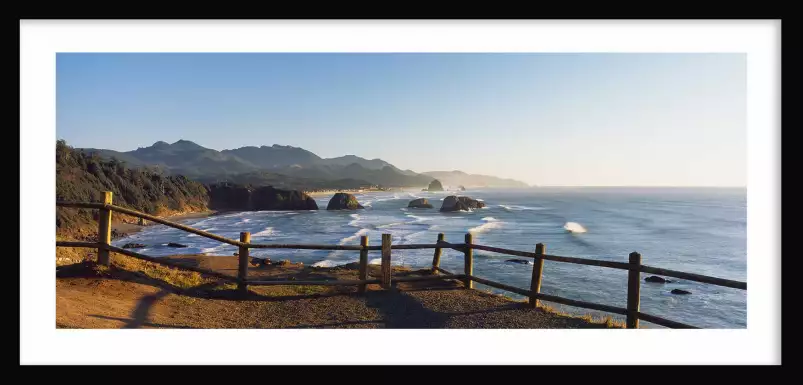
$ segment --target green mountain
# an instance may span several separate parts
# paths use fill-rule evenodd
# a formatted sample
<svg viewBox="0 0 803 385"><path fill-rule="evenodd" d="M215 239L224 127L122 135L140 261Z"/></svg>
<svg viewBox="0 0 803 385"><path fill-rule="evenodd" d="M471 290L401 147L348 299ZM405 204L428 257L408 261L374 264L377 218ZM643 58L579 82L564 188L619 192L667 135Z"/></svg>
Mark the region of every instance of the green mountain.
<svg viewBox="0 0 803 385"><path fill-rule="evenodd" d="M219 153L244 160L261 169L279 169L296 165L304 166L308 166L316 164L322 160L319 156L304 149L290 146L274 145L272 146L263 146L259 147L249 146L231 150L224 150Z"/></svg>
<svg viewBox="0 0 803 385"><path fill-rule="evenodd" d="M206 187L200 183L179 175L166 176L146 169L134 169L126 167L122 161L103 159L99 154L75 150L66 144L62 139L56 143L56 200L91 202L100 202L100 191L112 191L114 195L114 204L144 212L158 215L205 210L208 199ZM65 228L78 229L94 223L92 211L79 209L58 207L56 221L57 229Z"/></svg>
<svg viewBox="0 0 803 385"><path fill-rule="evenodd" d="M323 159L318 164L334 166L348 166L352 164L357 164L366 169L376 170L380 170L387 166L391 166L389 163L377 158L377 159L368 160L354 155L346 155L339 157Z"/></svg>
<svg viewBox="0 0 803 385"><path fill-rule="evenodd" d="M171 144L160 141L150 146L126 152L101 149L83 149L83 151L105 158L115 158L133 167L154 167L169 174L178 174L202 181L224 181L236 183L243 181L256 185L293 186L297 188L354 188L337 186L355 186L380 185L386 187L409 187L426 186L433 178L407 170L403 171L380 159L369 160L352 155L334 158L324 159L302 148L276 145L256 147L252 146L220 151L206 148L187 140L180 140Z"/></svg>

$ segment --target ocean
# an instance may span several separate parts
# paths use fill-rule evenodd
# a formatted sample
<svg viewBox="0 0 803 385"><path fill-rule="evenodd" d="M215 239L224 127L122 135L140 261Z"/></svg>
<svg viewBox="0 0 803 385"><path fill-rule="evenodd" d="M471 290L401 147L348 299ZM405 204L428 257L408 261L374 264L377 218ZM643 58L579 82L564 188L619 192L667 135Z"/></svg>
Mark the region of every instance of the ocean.
<svg viewBox="0 0 803 385"><path fill-rule="evenodd" d="M472 232L474 243L525 251L534 251L536 243L545 243L547 254L627 262L629 252L638 251L646 265L742 281L746 281L746 189L705 188L539 188L514 190L473 189L463 192L428 192L414 191L355 194L365 209L354 211L325 211L330 195L315 197L321 211L239 212L183 221L187 225L237 240L241 231L251 231L253 243L297 243L359 245L361 235L368 235L371 245L380 245L382 233L392 234L392 244L435 243L438 233L444 233L447 241L462 243L466 232ZM641 311L703 328L746 328L746 291L681 280L665 284L641 282ZM626 307L627 271L591 266L545 261L541 292L573 299ZM116 247L132 241L149 245L136 251L153 256L163 256L180 253L207 253L211 255L233 255L238 248L157 224L113 243ZM516 257L475 250L474 272L476 276L529 289L532 266L505 261ZM252 256L303 262L308 265L331 266L358 261L358 252L273 249L253 249ZM440 213L441 199L449 195L463 195L482 200L488 206L471 212ZM392 263L417 268L431 267L433 250L393 250ZM444 249L440 267L453 272L462 272L464 255L457 251ZM419 197L429 198L435 209L407 209L408 201ZM609 315L597 311L547 303L563 311L574 314ZM476 284L478 288L520 299L518 295ZM183 249L167 248L168 241L189 245ZM669 294L674 287L690 291L691 295ZM379 251L369 253L371 263L379 263ZM641 327L661 327L642 321Z"/></svg>

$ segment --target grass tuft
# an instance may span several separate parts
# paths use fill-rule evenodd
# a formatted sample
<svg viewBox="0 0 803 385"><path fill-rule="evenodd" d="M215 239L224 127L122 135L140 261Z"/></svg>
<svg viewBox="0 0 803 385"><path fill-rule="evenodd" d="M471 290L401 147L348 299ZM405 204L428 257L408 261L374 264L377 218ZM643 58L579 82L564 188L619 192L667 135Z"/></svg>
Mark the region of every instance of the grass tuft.
<svg viewBox="0 0 803 385"><path fill-rule="evenodd" d="M185 289L195 287L208 282L200 273L191 271L183 270L133 258L123 255L113 253L111 257L112 265L118 269L141 273L150 278L162 281L173 286Z"/></svg>

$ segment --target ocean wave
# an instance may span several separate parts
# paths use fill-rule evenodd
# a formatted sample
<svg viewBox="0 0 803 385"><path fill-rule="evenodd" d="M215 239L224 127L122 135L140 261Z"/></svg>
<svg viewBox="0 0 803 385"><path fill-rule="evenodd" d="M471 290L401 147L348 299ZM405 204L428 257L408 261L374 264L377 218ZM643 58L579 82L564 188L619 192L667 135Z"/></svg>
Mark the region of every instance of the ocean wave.
<svg viewBox="0 0 803 385"><path fill-rule="evenodd" d="M375 229L382 228L386 228L401 225L408 223L406 222L393 222L395 223L391 223L379 225L375 225L374 227Z"/></svg>
<svg viewBox="0 0 803 385"><path fill-rule="evenodd" d="M515 211L540 210L546 209L542 207L533 207L517 205L500 205L498 206L507 211L511 212Z"/></svg>
<svg viewBox="0 0 803 385"><path fill-rule="evenodd" d="M354 234L348 237L343 238L341 239L339 244L342 245L357 240L362 236L368 233L370 231L367 229L363 228L358 231Z"/></svg>
<svg viewBox="0 0 803 385"><path fill-rule="evenodd" d="M583 227L583 226L578 223L574 222L568 222L562 227L567 231L573 233L584 233L588 231Z"/></svg>
<svg viewBox="0 0 803 385"><path fill-rule="evenodd" d="M207 248L202 248L200 251L201 254L215 253L223 249L224 245L218 245L218 246Z"/></svg>
<svg viewBox="0 0 803 385"><path fill-rule="evenodd" d="M347 224L350 226L356 226L356 224L360 219L360 215L358 214L350 214L350 217L354 219Z"/></svg>
<svg viewBox="0 0 803 385"><path fill-rule="evenodd" d="M313 267L327 267L325 268L333 267L337 266L341 264L344 264L344 262L338 262L330 260L321 260L323 261L316 262L311 265Z"/></svg>
<svg viewBox="0 0 803 385"><path fill-rule="evenodd" d="M381 265L381 258L373 258L375 259L371 259L368 263L370 265Z"/></svg>
<svg viewBox="0 0 803 385"><path fill-rule="evenodd" d="M274 235L277 233L276 232L273 227L267 227L267 228L259 232L252 234L253 237L268 236Z"/></svg>
<svg viewBox="0 0 803 385"><path fill-rule="evenodd" d="M486 217L481 219L487 222L475 227L468 230L468 232L473 233L482 233L498 228L502 226L502 222L500 222L496 219L492 217Z"/></svg>
<svg viewBox="0 0 803 385"><path fill-rule="evenodd" d="M415 222L420 222L429 220L433 220L436 218L428 217L422 217L410 214L405 215L409 218L415 219L414 223Z"/></svg>

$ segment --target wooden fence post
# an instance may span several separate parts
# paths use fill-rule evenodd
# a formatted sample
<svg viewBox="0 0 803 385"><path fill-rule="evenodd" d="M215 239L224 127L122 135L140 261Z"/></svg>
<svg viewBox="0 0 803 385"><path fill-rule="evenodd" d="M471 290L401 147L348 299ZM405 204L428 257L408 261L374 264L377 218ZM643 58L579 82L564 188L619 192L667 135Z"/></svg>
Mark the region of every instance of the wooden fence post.
<svg viewBox="0 0 803 385"><path fill-rule="evenodd" d="M471 233L466 233L465 238L465 242L466 246L464 250L464 274L467 276L464 280L464 284L466 288L473 289L474 287L473 281L470 277L473 273L473 250L470 246L472 243L473 237Z"/></svg>
<svg viewBox="0 0 803 385"><path fill-rule="evenodd" d="M440 247L436 247L434 253L432 265L432 272L433 274L437 274L437 268L439 267L441 255L442 253L442 248ZM445 240L445 236L443 233L439 233L437 237L437 243L443 242Z"/></svg>
<svg viewBox="0 0 803 385"><path fill-rule="evenodd" d="M628 286L627 309L626 328L631 329L637 329L639 326L639 321L637 313L640 307L640 272L638 269L641 264L641 255L636 252L629 253L629 263L631 264L631 268L628 273Z"/></svg>
<svg viewBox="0 0 803 385"><path fill-rule="evenodd" d="M391 287L391 240L392 242L391 234L382 234L381 261L381 279L382 287L386 289Z"/></svg>
<svg viewBox="0 0 803 385"><path fill-rule="evenodd" d="M368 250L369 240L368 236L361 236L361 245L359 267L359 280L367 280L368 274ZM363 294L366 290L366 284L360 284L358 287L358 292Z"/></svg>
<svg viewBox="0 0 803 385"><path fill-rule="evenodd" d="M249 248L244 246L240 246L238 253L239 261L238 272L237 287L238 291L243 294L247 293L247 273L249 254ZM251 236L250 232L240 232L240 242L246 243L250 243Z"/></svg>
<svg viewBox="0 0 803 385"><path fill-rule="evenodd" d="M98 242L103 245L110 246L111 236L111 219L112 211L107 209L99 209L98 230ZM110 255L109 250L101 246L98 249L97 258L97 262L99 265L108 266L110 265ZM113 192L109 191L102 192L101 198L104 204L111 205L113 200Z"/></svg>
<svg viewBox="0 0 803 385"><path fill-rule="evenodd" d="M533 262L533 268L531 282L531 287L530 289L531 295L529 299L529 305L534 308L539 304L539 300L536 298L536 294L540 293L540 289L541 285L544 261L543 258L535 258ZM545 245L541 243L536 244L535 255L545 255Z"/></svg>

